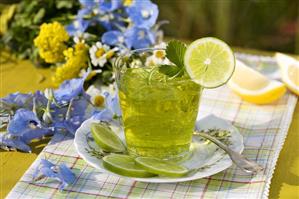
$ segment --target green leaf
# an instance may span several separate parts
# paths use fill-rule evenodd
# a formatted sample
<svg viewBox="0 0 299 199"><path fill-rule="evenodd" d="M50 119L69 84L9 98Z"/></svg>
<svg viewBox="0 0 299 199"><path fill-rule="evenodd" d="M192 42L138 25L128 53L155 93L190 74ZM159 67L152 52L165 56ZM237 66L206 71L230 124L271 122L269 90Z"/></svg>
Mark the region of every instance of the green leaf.
<svg viewBox="0 0 299 199"><path fill-rule="evenodd" d="M69 0L60 0L56 2L56 5L57 9L67 8L68 9L72 8L73 5L72 4Z"/></svg>
<svg viewBox="0 0 299 199"><path fill-rule="evenodd" d="M43 8L41 8L34 17L33 20L34 23L36 24L40 22L44 16L45 14L45 9Z"/></svg>
<svg viewBox="0 0 299 199"><path fill-rule="evenodd" d="M179 73L180 73L181 70L182 69L174 65L162 65L160 66L159 67L159 72L171 77L177 75Z"/></svg>
<svg viewBox="0 0 299 199"><path fill-rule="evenodd" d="M176 40L173 40L169 42L166 49L166 57L173 63L178 67L181 68L185 67L184 66L184 57L186 49L186 45L185 44L181 42Z"/></svg>

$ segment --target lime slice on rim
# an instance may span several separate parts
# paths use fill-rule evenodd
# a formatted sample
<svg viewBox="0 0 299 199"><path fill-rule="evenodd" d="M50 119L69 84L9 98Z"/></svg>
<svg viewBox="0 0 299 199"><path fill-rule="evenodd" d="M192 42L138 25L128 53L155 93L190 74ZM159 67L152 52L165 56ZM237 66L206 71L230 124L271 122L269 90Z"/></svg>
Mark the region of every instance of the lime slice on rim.
<svg viewBox="0 0 299 199"><path fill-rule="evenodd" d="M232 75L234 71L235 65L235 58L233 52L228 45L224 42L218 39L210 37L205 37L207 38L202 38L195 41L190 44L187 49L184 58L184 63L187 72L193 81L197 83L206 88L213 88L218 87L224 84L229 80Z"/></svg>
<svg viewBox="0 0 299 199"><path fill-rule="evenodd" d="M126 149L124 145L118 136L111 130L107 124L103 123L95 123L91 124L91 132L94 139L98 146L105 151L110 152L124 152Z"/></svg>
<svg viewBox="0 0 299 199"><path fill-rule="evenodd" d="M128 155L112 154L109 155L104 157L103 158L103 164L105 168L111 171L120 175L132 177L142 177L140 178L147 177L151 177L156 175L151 173L150 173L145 170L141 167L136 164L134 158Z"/></svg>
<svg viewBox="0 0 299 199"><path fill-rule="evenodd" d="M188 173L188 169L173 162L159 159L158 158L142 157L137 157L135 160L137 164L143 168L148 172L163 176L174 177L181 177L187 174Z"/></svg>

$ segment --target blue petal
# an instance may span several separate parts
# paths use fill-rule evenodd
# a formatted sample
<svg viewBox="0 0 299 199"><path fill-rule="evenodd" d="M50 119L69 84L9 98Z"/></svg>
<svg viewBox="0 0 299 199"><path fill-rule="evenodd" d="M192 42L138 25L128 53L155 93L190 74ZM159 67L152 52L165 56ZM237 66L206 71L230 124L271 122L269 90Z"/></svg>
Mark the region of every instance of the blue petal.
<svg viewBox="0 0 299 199"><path fill-rule="evenodd" d="M63 128L65 129L74 135L76 131L80 126L85 119L87 119L87 115L86 112L88 108L89 103L85 98L81 97L80 98L80 99L73 100L72 106L70 110L69 117L65 118L68 107L60 108L56 108L52 114L53 116L53 126L57 128Z"/></svg>
<svg viewBox="0 0 299 199"><path fill-rule="evenodd" d="M52 178L57 178L58 176L51 168L45 167L41 167L40 170L41 174L47 177Z"/></svg>
<svg viewBox="0 0 299 199"><path fill-rule="evenodd" d="M27 131L31 131L33 129L32 127L40 125L40 121L32 111L25 109L18 109L12 120L9 123L7 129L8 133L13 135L20 136L24 135Z"/></svg>
<svg viewBox="0 0 299 199"><path fill-rule="evenodd" d="M88 28L90 21L86 20L84 20L79 18L77 19L70 24L71 25L66 26L66 29L69 34L70 35L72 36L84 33L87 28Z"/></svg>
<svg viewBox="0 0 299 199"><path fill-rule="evenodd" d="M73 117L72 119L64 121L64 123L63 124L65 129L70 133L74 135L75 135L76 130L79 128L82 122L82 120L78 121L73 121Z"/></svg>
<svg viewBox="0 0 299 199"><path fill-rule="evenodd" d="M33 97L35 100L35 102L38 107L46 107L48 99L47 101L47 99L44 95L44 93L40 91L36 91L33 95Z"/></svg>
<svg viewBox="0 0 299 199"><path fill-rule="evenodd" d="M85 114L85 112L89 103L86 99L82 98L84 99L80 98L82 99L76 100L73 101L73 106L72 104L73 109L71 113L71 117L75 116L79 116L78 115L83 117Z"/></svg>
<svg viewBox="0 0 299 199"><path fill-rule="evenodd" d="M122 1L120 0L109 0L111 1L102 0L100 3L99 8L105 12L110 12L115 10L121 7L122 3Z"/></svg>
<svg viewBox="0 0 299 199"><path fill-rule="evenodd" d="M92 7L85 7L81 9L80 9L77 14L77 17L81 19L85 18L83 17L92 13Z"/></svg>
<svg viewBox="0 0 299 199"><path fill-rule="evenodd" d="M84 93L84 87L83 89L85 79L86 79L90 72L90 70L88 70L84 75L82 78L76 78L69 80L64 81L57 90L54 91L54 96L56 100L60 103L63 102L67 102L81 94Z"/></svg>
<svg viewBox="0 0 299 199"><path fill-rule="evenodd" d="M115 46L121 43L120 40L121 36L122 38L123 36L122 32L118 31L107 31L109 32L105 32L102 36L102 42L109 45Z"/></svg>
<svg viewBox="0 0 299 199"><path fill-rule="evenodd" d="M42 167L46 167L50 168L55 166L55 164L54 164L49 161L45 159L41 159L40 162L40 163Z"/></svg>
<svg viewBox="0 0 299 199"><path fill-rule="evenodd" d="M19 138L26 143L30 143L33 139L39 139L43 137L44 136L52 135L53 134L53 130L49 128L41 128L37 127L39 128L28 131Z"/></svg>
<svg viewBox="0 0 299 199"><path fill-rule="evenodd" d="M57 90L54 91L54 95L56 100L59 102L65 102L69 101L73 98L77 96L83 92L83 86L84 80L80 78L76 78L78 79L73 79L64 81Z"/></svg>
<svg viewBox="0 0 299 199"><path fill-rule="evenodd" d="M32 107L32 94L25 94L17 92L17 93L10 94L7 96L1 99L0 100L1 104L1 108L4 109L11 109L11 107L18 108L27 108L31 109Z"/></svg>
<svg viewBox="0 0 299 199"><path fill-rule="evenodd" d="M109 122L113 120L113 113L107 108L106 108L100 112L95 114L92 116L94 119L104 121Z"/></svg>
<svg viewBox="0 0 299 199"><path fill-rule="evenodd" d="M125 34L126 36L126 42L128 43L132 43L132 47L136 49L142 48L146 48L154 44L155 42L155 36L153 32L150 29L142 27L133 27L128 30L127 30Z"/></svg>
<svg viewBox="0 0 299 199"><path fill-rule="evenodd" d="M19 149L20 150L26 152L31 152L31 148L24 142L17 137L13 137L6 133L1 133L0 136L0 144L1 148L5 149L6 147L11 148Z"/></svg>
<svg viewBox="0 0 299 199"><path fill-rule="evenodd" d="M127 7L126 11L130 18L133 22L135 26L139 26L146 27L150 28L151 27L155 24L158 17L158 13L159 13L157 5L148 0L143 0L141 1L135 1L133 5L128 7ZM144 15L146 14L147 16Z"/></svg>
<svg viewBox="0 0 299 199"><path fill-rule="evenodd" d="M62 181L62 182L66 182L67 184L71 184L75 182L76 178L75 174L73 173L71 169L68 168L65 164L61 164L59 167L58 175L59 177Z"/></svg>
<svg viewBox="0 0 299 199"><path fill-rule="evenodd" d="M119 102L118 94L117 93L113 99L112 98L111 105L111 109L114 114L118 116L121 116L122 115Z"/></svg>

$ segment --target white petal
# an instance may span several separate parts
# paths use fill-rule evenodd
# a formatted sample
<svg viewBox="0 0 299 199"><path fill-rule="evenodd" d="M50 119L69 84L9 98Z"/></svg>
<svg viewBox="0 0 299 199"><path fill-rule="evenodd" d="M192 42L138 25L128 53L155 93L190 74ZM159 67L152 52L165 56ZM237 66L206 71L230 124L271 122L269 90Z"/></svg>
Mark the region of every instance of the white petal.
<svg viewBox="0 0 299 199"><path fill-rule="evenodd" d="M104 44L102 47L103 47L105 51L107 51L111 48L109 46Z"/></svg>
<svg viewBox="0 0 299 199"><path fill-rule="evenodd" d="M98 48L102 48L102 43L98 41L99 42L96 42L97 49Z"/></svg>
<svg viewBox="0 0 299 199"><path fill-rule="evenodd" d="M91 61L94 66L97 66L98 65L97 60L93 59Z"/></svg>

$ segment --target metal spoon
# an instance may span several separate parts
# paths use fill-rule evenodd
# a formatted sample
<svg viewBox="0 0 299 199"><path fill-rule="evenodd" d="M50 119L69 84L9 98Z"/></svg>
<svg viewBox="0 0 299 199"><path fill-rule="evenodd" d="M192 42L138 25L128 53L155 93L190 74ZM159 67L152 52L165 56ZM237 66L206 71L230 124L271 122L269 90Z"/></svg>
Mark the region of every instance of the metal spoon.
<svg viewBox="0 0 299 199"><path fill-rule="evenodd" d="M193 133L195 134L193 135L198 135L205 138L209 140L225 151L230 157L233 162L243 171L246 173L251 174L255 174L263 170L264 168L255 162L252 161L247 159L247 158L236 152L232 150L227 146L215 138L209 135L210 134L202 133L197 131Z"/></svg>

